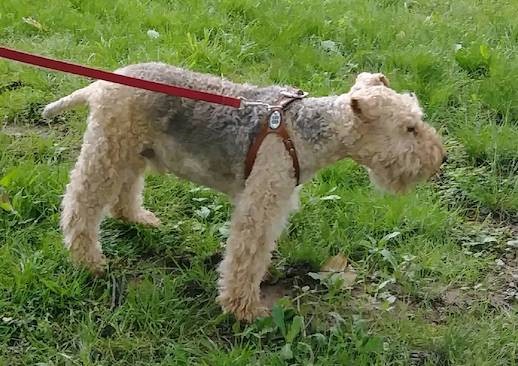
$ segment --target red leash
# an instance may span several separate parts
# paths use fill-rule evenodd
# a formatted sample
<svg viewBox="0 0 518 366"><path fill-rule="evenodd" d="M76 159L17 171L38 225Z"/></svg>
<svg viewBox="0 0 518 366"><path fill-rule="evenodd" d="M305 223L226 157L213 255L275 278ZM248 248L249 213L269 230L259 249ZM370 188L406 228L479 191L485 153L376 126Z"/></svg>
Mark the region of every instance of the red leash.
<svg viewBox="0 0 518 366"><path fill-rule="evenodd" d="M0 57L32 65L82 76L121 84L137 88L168 94L174 96L197 100L238 108L241 106L241 100L237 98L175 86L137 78L130 77L66 62L52 59L15 50L4 47L0 47Z"/></svg>

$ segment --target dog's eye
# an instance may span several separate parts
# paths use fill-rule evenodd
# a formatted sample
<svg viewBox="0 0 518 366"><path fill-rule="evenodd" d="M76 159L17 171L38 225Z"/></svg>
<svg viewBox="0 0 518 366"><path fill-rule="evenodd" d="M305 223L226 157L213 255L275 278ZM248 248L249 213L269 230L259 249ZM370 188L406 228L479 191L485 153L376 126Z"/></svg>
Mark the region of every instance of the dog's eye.
<svg viewBox="0 0 518 366"><path fill-rule="evenodd" d="M416 128L414 126L410 126L408 127L407 128L407 132L412 133L416 134L414 133L416 133Z"/></svg>

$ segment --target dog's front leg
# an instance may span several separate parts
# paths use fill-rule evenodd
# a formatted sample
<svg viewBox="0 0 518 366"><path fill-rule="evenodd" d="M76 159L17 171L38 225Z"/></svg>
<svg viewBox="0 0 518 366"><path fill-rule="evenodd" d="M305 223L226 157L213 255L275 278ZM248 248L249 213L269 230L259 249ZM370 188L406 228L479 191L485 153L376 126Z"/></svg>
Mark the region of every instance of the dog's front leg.
<svg viewBox="0 0 518 366"><path fill-rule="evenodd" d="M293 201L296 182L294 176L294 171L291 159L279 137L271 134L264 141L258 153L254 167L246 183L246 187L237 200L231 223L231 231L227 242L225 256L219 268L220 275L219 286L220 293L218 299L224 311L233 313L238 319L250 321L269 312L262 305L260 297L260 284L267 270L271 257L271 253L275 246L275 241L282 231L288 215L296 206Z"/></svg>

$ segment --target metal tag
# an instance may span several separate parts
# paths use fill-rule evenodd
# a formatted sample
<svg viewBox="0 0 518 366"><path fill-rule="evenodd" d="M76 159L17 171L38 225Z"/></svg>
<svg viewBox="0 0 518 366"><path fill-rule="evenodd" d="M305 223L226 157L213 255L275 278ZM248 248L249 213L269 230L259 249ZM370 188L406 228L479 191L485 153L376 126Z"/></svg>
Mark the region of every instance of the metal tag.
<svg viewBox="0 0 518 366"><path fill-rule="evenodd" d="M276 129L280 126L282 119L281 113L279 111L275 111L270 115L269 120L269 127L272 129Z"/></svg>

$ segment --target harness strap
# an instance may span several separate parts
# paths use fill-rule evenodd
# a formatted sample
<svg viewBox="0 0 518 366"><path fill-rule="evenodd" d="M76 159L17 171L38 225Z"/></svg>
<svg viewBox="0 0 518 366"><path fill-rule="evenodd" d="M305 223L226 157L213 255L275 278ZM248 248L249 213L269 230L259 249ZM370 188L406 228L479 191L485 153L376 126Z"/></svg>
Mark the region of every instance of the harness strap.
<svg viewBox="0 0 518 366"><path fill-rule="evenodd" d="M260 130L251 144L246 157L245 164L245 179L248 178L252 170L256 159L257 153L267 135L274 133L278 135L281 138L286 150L291 157L295 173L296 185L299 185L300 181L300 169L299 162L293 141L292 141L286 128L285 117L285 111L291 103L304 97L306 95L300 94L297 96L291 96L287 99L281 102L278 107L273 107L261 122Z"/></svg>

